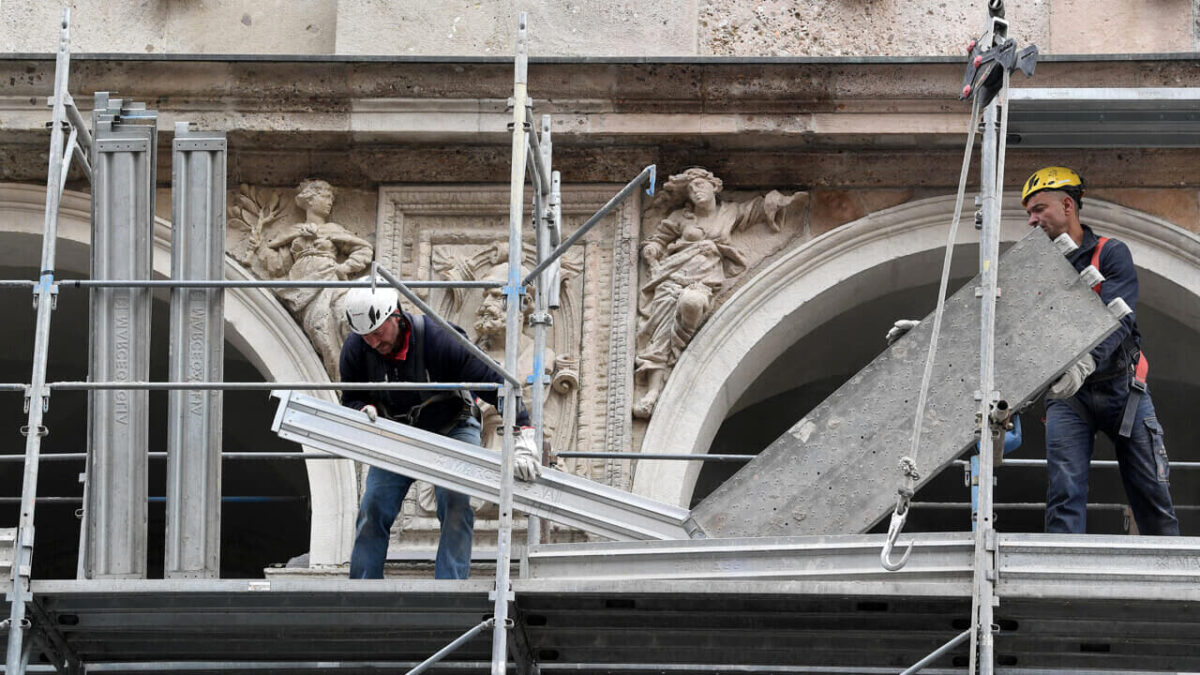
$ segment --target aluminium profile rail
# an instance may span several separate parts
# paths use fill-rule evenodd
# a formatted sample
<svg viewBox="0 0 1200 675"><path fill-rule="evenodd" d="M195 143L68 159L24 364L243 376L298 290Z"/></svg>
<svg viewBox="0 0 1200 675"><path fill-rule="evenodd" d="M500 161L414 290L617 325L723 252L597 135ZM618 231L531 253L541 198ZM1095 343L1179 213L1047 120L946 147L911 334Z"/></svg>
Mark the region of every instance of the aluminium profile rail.
<svg viewBox="0 0 1200 675"><path fill-rule="evenodd" d="M496 452L381 418L373 424L361 412L336 404L291 392L272 392L281 401L271 428L281 437L309 447L425 481L494 503L500 499L501 456ZM515 482L513 490L514 509L614 539L689 539L685 524L689 511L556 470L546 468L535 482Z"/></svg>
<svg viewBox="0 0 1200 675"><path fill-rule="evenodd" d="M528 553L531 580L584 581L794 581L841 584L842 592L855 595L869 595L895 589L895 585L921 583L927 596L971 598L974 538L970 532L912 533L917 544L906 566L895 572L884 571L878 563L878 550L885 534L734 538L679 541L597 542L537 545ZM1003 599L1200 602L1200 538L1188 537L1022 533L995 534L997 596Z"/></svg>

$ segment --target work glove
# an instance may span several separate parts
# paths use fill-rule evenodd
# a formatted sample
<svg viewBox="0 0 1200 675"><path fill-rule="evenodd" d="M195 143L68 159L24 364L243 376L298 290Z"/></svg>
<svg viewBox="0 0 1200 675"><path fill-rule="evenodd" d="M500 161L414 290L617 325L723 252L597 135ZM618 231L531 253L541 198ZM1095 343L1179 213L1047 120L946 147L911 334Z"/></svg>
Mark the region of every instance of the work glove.
<svg viewBox="0 0 1200 675"><path fill-rule="evenodd" d="M535 429L531 427L522 427L514 438L513 467L515 477L521 481L532 482L541 476L541 463L538 455L535 451Z"/></svg>
<svg viewBox="0 0 1200 675"><path fill-rule="evenodd" d="M898 340L919 324L919 320L902 319L894 322L893 326L887 333L885 337L888 347Z"/></svg>
<svg viewBox="0 0 1200 675"><path fill-rule="evenodd" d="M373 405L369 404L360 409L360 410L366 414L370 422L375 423L378 417L378 413L377 408Z"/></svg>
<svg viewBox="0 0 1200 675"><path fill-rule="evenodd" d="M1095 371L1096 365L1091 354L1087 354L1078 361L1070 366L1059 379L1052 384L1045 395L1045 399L1062 399L1071 397L1079 390L1087 377Z"/></svg>

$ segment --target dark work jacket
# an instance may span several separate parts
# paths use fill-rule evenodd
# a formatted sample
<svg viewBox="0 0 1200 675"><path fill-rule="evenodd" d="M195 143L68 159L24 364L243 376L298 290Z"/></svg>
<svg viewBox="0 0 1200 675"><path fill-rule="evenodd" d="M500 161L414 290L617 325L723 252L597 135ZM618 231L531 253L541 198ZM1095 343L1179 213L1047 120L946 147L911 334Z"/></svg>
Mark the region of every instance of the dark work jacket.
<svg viewBox="0 0 1200 675"><path fill-rule="evenodd" d="M416 334L411 332L408 358L399 361L380 354L369 346L359 334L351 333L343 344L339 365L341 382L503 382L502 377L452 338L432 320L425 319L423 344L416 344ZM409 390L344 390L342 394L342 405L359 410L368 405L375 405L380 414L393 419L405 414L422 400L420 392ZM440 405L428 415L423 415L419 427L438 432L459 413L457 408ZM470 392L474 396L496 406L498 398L496 390ZM413 372L417 349L423 350L424 368L430 377ZM528 413L522 407L517 414L517 425L522 426L530 425ZM411 327L413 319L410 314L402 312L402 318Z"/></svg>
<svg viewBox="0 0 1200 675"><path fill-rule="evenodd" d="M1100 297L1106 305L1117 297L1122 297L1134 312L1121 319L1119 328L1090 352L1096 363L1096 370L1088 380L1095 381L1109 378L1126 372L1140 348L1140 334L1136 320L1136 313L1139 290L1137 275L1129 249L1125 243L1110 237L1101 251L1097 267L1105 279L1101 287ZM1083 240L1079 248L1067 258L1077 271L1081 271L1089 265L1099 238L1089 226L1083 225Z"/></svg>

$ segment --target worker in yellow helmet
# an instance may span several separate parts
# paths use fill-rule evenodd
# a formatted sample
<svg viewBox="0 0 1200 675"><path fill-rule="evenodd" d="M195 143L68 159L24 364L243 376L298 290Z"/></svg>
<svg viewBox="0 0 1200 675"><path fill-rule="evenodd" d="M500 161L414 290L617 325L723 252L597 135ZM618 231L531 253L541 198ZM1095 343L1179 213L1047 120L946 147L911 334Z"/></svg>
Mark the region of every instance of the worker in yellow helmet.
<svg viewBox="0 0 1200 675"><path fill-rule="evenodd" d="M1125 490L1140 534L1179 535L1178 523L1169 489L1169 468L1162 427L1157 418L1145 380L1149 364L1140 350L1140 336L1134 311L1123 317L1117 330L1072 366L1051 385L1046 395L1046 452L1049 478L1045 519L1046 532L1085 533L1089 467L1096 431L1103 431L1114 443ZM1080 272L1091 264L1105 279L1093 288L1107 305L1120 297L1135 311L1138 299L1138 279L1128 247L1119 240L1098 236L1079 219L1085 187L1082 177L1070 168L1055 166L1038 170L1023 184L1022 199L1030 227L1040 227L1050 239L1062 242L1072 265Z"/></svg>

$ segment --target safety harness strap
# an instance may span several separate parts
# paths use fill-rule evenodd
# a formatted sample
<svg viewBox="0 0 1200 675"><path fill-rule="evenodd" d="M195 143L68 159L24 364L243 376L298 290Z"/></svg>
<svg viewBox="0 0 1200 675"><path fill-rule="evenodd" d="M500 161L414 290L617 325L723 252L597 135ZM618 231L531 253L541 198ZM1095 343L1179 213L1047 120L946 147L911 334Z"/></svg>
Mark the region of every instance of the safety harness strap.
<svg viewBox="0 0 1200 675"><path fill-rule="evenodd" d="M1122 422L1118 432L1121 437L1130 437L1141 397L1146 391L1146 379L1148 372L1148 360L1139 349L1136 358L1133 375L1130 385L1130 391L1123 413ZM1092 253L1090 264L1098 271L1101 252L1108 239L1107 237L1099 237L1098 242ZM1100 295L1102 282L1093 286L1093 291Z"/></svg>
<svg viewBox="0 0 1200 675"><path fill-rule="evenodd" d="M1089 264L1098 271L1101 252L1108 239L1107 237L1099 237L1098 242L1094 250ZM1099 295L1101 291L1102 282L1095 284L1091 289Z"/></svg>

